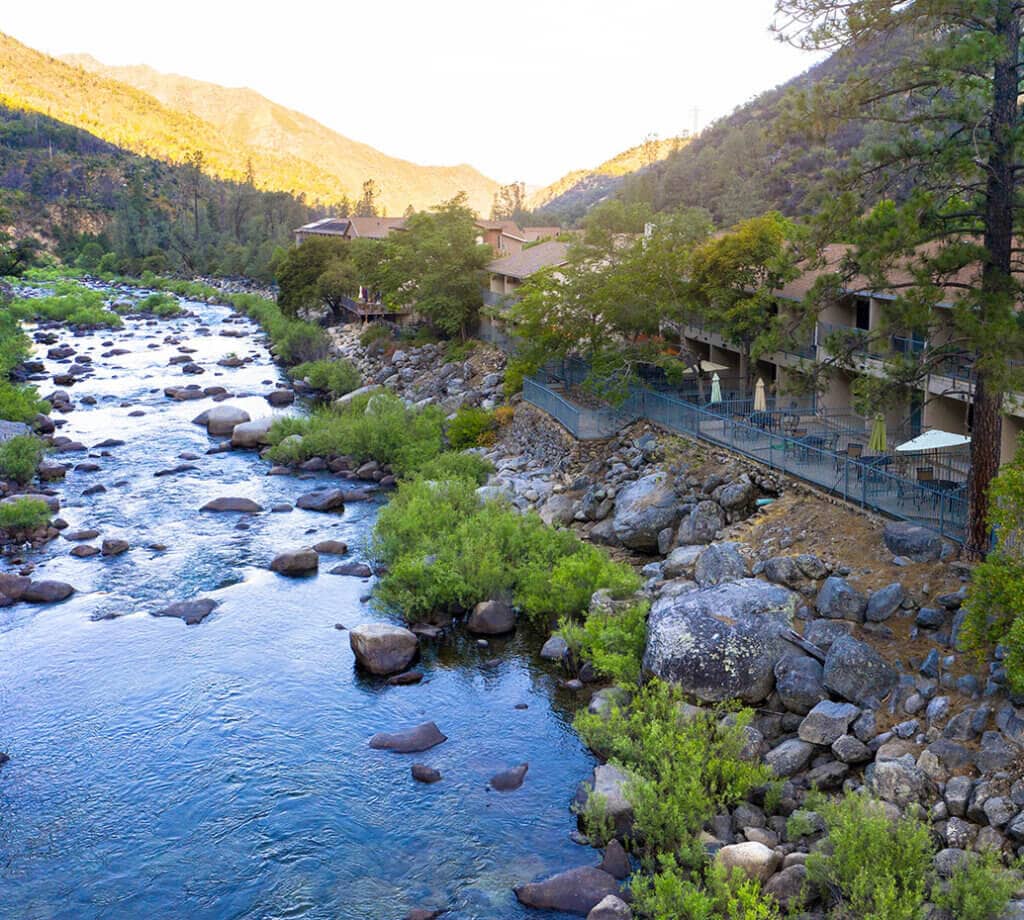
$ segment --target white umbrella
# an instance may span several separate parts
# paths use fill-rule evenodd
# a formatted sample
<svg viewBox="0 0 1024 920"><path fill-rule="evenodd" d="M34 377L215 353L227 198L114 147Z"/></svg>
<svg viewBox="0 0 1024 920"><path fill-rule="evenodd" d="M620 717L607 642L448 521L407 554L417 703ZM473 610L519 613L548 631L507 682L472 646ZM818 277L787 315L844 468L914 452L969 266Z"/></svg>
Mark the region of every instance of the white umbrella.
<svg viewBox="0 0 1024 920"><path fill-rule="evenodd" d="M755 388L755 392L753 404L753 412L765 412L767 408L764 379L758 378Z"/></svg>
<svg viewBox="0 0 1024 920"><path fill-rule="evenodd" d="M917 453L957 448L971 444L970 437L936 429L932 429L896 447L895 451L903 453Z"/></svg>
<svg viewBox="0 0 1024 920"><path fill-rule="evenodd" d="M712 377L712 382L709 402L713 404L722 402L722 395L719 375L716 371Z"/></svg>

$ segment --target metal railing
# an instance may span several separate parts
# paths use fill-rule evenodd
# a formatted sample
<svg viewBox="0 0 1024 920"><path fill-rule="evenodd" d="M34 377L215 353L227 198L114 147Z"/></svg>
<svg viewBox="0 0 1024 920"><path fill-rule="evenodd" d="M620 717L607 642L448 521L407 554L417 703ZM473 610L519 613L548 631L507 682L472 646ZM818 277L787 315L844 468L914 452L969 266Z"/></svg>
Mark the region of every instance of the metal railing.
<svg viewBox="0 0 1024 920"><path fill-rule="evenodd" d="M670 394L633 386L621 407L587 408L576 405L557 391L569 383L544 374L544 378L524 380L524 399L549 413L578 439L596 439L610 437L641 416L670 430L716 444L821 487L827 491L863 507L924 526L958 542L963 542L967 517L966 490L962 482L946 480L918 481L888 468L894 457L850 456L837 450L838 442L827 434L759 424L756 415L745 418L739 414L717 413L714 406L700 406Z"/></svg>

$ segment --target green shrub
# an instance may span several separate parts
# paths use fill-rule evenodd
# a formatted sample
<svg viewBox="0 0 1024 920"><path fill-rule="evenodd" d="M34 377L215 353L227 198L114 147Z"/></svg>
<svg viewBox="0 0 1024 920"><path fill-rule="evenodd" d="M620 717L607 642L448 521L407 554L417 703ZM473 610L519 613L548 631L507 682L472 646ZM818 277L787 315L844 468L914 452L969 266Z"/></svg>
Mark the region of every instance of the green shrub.
<svg viewBox="0 0 1024 920"><path fill-rule="evenodd" d="M391 331L386 325L378 323L372 323L367 325L360 335L359 340L361 345L365 348L391 340Z"/></svg>
<svg viewBox="0 0 1024 920"><path fill-rule="evenodd" d="M30 355L31 343L12 314L6 311L0 311L0 377L7 377L15 367Z"/></svg>
<svg viewBox="0 0 1024 920"><path fill-rule="evenodd" d="M47 320L79 325L118 328L123 324L118 315L104 306L106 297L102 292L90 289L74 281L62 280L53 284L54 293L44 297L18 298L10 304L11 315L20 320Z"/></svg>
<svg viewBox="0 0 1024 920"><path fill-rule="evenodd" d="M447 437L453 449L460 450L481 446L487 446L493 443L496 424L492 413L480 408L461 408L447 424Z"/></svg>
<svg viewBox="0 0 1024 920"><path fill-rule="evenodd" d="M331 406L315 410L305 421L281 420L271 428L269 457L277 462L300 462L311 457L348 456L360 462L372 459L390 465L398 475L410 475L442 452L443 412L438 408L409 409L398 397L385 391L358 397L342 409ZM291 434L301 434L301 443L280 443Z"/></svg>
<svg viewBox="0 0 1024 920"><path fill-rule="evenodd" d="M157 316L166 318L179 315L184 312L176 297L166 293L154 292L137 301L133 307L133 312L140 313L151 313Z"/></svg>
<svg viewBox="0 0 1024 920"><path fill-rule="evenodd" d="M23 497L11 502L0 504L0 530L15 531L28 531L33 530L48 523L51 517L48 505L43 500L29 497Z"/></svg>
<svg viewBox="0 0 1024 920"><path fill-rule="evenodd" d="M638 602L623 610L594 611L588 615L582 624L577 624L564 617L559 625L559 632L577 655L590 662L598 673L621 684L631 684L639 681L646 640L646 619L649 608L649 602Z"/></svg>
<svg viewBox="0 0 1024 920"><path fill-rule="evenodd" d="M374 553L389 569L378 588L378 598L414 619L441 609L467 609L481 600L503 598L517 604L529 619L545 622L558 613L581 613L595 590L623 583L622 568L609 560L603 565L587 565L576 571L566 560L600 551L582 543L569 531L551 529L534 514L519 514L502 502L481 503L471 479L426 480L422 478L403 483L394 497L380 513L374 534ZM594 581L573 581L575 593L569 594L561 587L571 581L565 573ZM560 570L563 574L553 586L549 583Z"/></svg>
<svg viewBox="0 0 1024 920"><path fill-rule="evenodd" d="M524 377L533 370L527 364L520 360L513 358L508 362L505 372L503 387L504 396L507 400L522 390Z"/></svg>
<svg viewBox="0 0 1024 920"><path fill-rule="evenodd" d="M636 915L651 920L752 920L782 920L777 901L762 894L760 883L736 869L730 878L722 865L714 861L709 865L702 880L700 874L683 865L671 854L662 854L656 862L657 871L649 876L635 876L631 885Z"/></svg>
<svg viewBox="0 0 1024 920"><path fill-rule="evenodd" d="M314 388L327 392L336 398L345 395L361 386L362 380L358 370L351 362L344 359L323 359L315 361L298 364L289 371L291 378L305 380Z"/></svg>
<svg viewBox="0 0 1024 920"><path fill-rule="evenodd" d="M470 338L459 341L453 340L446 343L444 351L444 361L447 363L461 363L468 359L480 343L476 340Z"/></svg>
<svg viewBox="0 0 1024 920"><path fill-rule="evenodd" d="M987 849L979 854L970 854L968 859L956 869L946 890L937 885L932 897L936 905L949 911L958 920L996 920L1003 916L1009 901L1017 887L1017 880L1014 874L1002 865L1000 854L992 849Z"/></svg>
<svg viewBox="0 0 1024 920"><path fill-rule="evenodd" d="M817 851L810 854L807 861L808 876L811 883L818 886L826 898L830 896L838 902L830 916L847 920L923 920L928 878L931 874L933 849L928 827L909 815L894 822L889 819L882 805L860 794L850 793L836 803L819 806L828 828L831 853Z"/></svg>
<svg viewBox="0 0 1024 920"><path fill-rule="evenodd" d="M286 364L293 364L316 361L325 358L330 352L330 342L325 330L309 322L291 320L279 335L271 337L278 355Z"/></svg>
<svg viewBox="0 0 1024 920"><path fill-rule="evenodd" d="M599 714L582 711L577 715L575 726L590 747L632 774L625 791L634 808L634 846L649 859L659 854L677 854L681 865L691 868L701 865L704 854L697 838L706 820L744 798L752 789L770 780L770 770L762 764L749 762L741 757L747 742L746 730L753 714L747 709L725 719L720 709L685 713L681 689L656 679L637 689L626 706L614 700L607 712Z"/></svg>
<svg viewBox="0 0 1024 920"><path fill-rule="evenodd" d="M604 848L615 835L615 823L607 808L607 800L605 796L592 791L587 797L585 803L578 813L584 832L591 842L592 846Z"/></svg>
<svg viewBox="0 0 1024 920"><path fill-rule="evenodd" d="M417 471L417 475L426 480L434 480L463 479L482 486L493 471L493 465L478 454L472 453L448 451L422 465Z"/></svg>
<svg viewBox="0 0 1024 920"><path fill-rule="evenodd" d="M31 481L35 476L44 452L43 442L37 437L30 435L20 435L0 443L0 477L11 480L23 485Z"/></svg>
<svg viewBox="0 0 1024 920"><path fill-rule="evenodd" d="M0 379L0 419L11 421L31 422L39 414L45 414L49 412L51 406L45 401L40 399L35 388L27 385L16 385Z"/></svg>

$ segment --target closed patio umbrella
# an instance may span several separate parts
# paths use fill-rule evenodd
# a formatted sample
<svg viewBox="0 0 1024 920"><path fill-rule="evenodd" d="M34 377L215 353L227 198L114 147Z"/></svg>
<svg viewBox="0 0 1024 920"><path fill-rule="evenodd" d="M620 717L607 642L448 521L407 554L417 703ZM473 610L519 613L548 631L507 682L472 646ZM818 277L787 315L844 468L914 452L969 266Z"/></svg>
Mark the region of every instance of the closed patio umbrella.
<svg viewBox="0 0 1024 920"><path fill-rule="evenodd" d="M716 371L712 377L712 382L709 402L713 404L722 402L721 382L720 381L719 375Z"/></svg>
<svg viewBox="0 0 1024 920"><path fill-rule="evenodd" d="M887 441L886 428L884 418L881 414L877 414L875 418L874 423L868 443L868 449L870 453L878 455L884 455L887 450Z"/></svg>
<svg viewBox="0 0 1024 920"><path fill-rule="evenodd" d="M753 412L763 412L767 410L766 396L765 391L765 385L762 378L758 378L755 388L753 407Z"/></svg>

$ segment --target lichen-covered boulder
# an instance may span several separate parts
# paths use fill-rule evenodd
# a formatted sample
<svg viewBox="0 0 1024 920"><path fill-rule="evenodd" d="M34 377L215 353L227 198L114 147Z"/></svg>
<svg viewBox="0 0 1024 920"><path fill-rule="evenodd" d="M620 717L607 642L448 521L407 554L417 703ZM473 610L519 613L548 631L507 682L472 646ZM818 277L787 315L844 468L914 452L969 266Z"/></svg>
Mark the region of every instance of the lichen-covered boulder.
<svg viewBox="0 0 1024 920"><path fill-rule="evenodd" d="M676 538L677 546L710 544L714 539L716 534L725 524L725 518L721 507L714 501L706 500L698 503L681 523Z"/></svg>
<svg viewBox="0 0 1024 920"><path fill-rule="evenodd" d="M747 573L746 563L740 552L740 544L733 542L725 542L711 545L701 553L695 565L694 577L698 585L704 588L743 578Z"/></svg>
<svg viewBox="0 0 1024 920"><path fill-rule="evenodd" d="M785 588L754 579L742 579L712 587L677 595L662 596L653 604L648 620L647 642L643 662L645 673L676 683L688 693L708 703L738 698L748 703L757 703L766 698L774 688L774 665L793 648L782 636L789 629L799 597Z"/></svg>
<svg viewBox="0 0 1024 920"><path fill-rule="evenodd" d="M943 544L942 538L935 532L911 523L898 521L887 523L884 532L884 544L894 555L908 557L916 562L926 562L941 559Z"/></svg>

